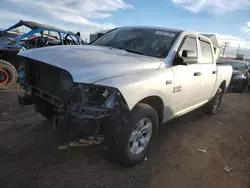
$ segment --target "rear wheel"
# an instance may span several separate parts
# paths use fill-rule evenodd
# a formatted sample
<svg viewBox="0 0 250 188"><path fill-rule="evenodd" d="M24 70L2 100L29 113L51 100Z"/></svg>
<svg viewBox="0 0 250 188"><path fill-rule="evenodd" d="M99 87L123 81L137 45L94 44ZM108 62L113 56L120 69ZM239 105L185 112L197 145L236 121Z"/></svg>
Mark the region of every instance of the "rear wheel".
<svg viewBox="0 0 250 188"><path fill-rule="evenodd" d="M158 126L159 122L157 112L150 106L146 104L140 103L131 111L131 117L129 121L124 125L123 132L118 137L109 150L109 152L113 159L127 166L134 165L143 161L148 153L149 149L155 138L158 130Z"/></svg>
<svg viewBox="0 0 250 188"><path fill-rule="evenodd" d="M16 70L14 66L10 63L4 60L0 60L0 90L6 90L8 89L17 82L18 75Z"/></svg>
<svg viewBox="0 0 250 188"><path fill-rule="evenodd" d="M205 113L210 114L216 114L218 111L221 104L222 99L223 95L223 91L220 87L217 92L211 101L206 104L205 109Z"/></svg>

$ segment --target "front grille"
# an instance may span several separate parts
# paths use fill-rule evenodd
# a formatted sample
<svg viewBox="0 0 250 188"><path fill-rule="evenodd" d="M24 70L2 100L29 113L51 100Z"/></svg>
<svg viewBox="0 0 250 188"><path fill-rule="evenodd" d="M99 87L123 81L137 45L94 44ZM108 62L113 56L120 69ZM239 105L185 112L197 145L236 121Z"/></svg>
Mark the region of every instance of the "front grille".
<svg viewBox="0 0 250 188"><path fill-rule="evenodd" d="M60 68L50 65L37 61L29 59L26 59L25 66L25 74L26 84L31 85L36 87L62 99L66 98L71 94L70 90L73 85L73 80L71 75L66 71Z"/></svg>
<svg viewBox="0 0 250 188"><path fill-rule="evenodd" d="M60 71L59 69L52 66L47 65L43 64L39 63L41 64L37 64L36 73L36 86L54 95L59 96L60 94L61 86L60 75Z"/></svg>

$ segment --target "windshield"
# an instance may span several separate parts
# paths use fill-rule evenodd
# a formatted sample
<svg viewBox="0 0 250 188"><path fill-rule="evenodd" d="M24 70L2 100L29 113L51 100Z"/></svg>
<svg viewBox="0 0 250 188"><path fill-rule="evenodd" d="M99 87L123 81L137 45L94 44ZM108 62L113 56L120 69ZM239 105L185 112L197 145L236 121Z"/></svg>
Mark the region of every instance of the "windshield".
<svg viewBox="0 0 250 188"><path fill-rule="evenodd" d="M106 46L125 50L131 52L149 56L157 57L162 58L166 57L173 44L179 33L165 30L152 29L144 28L118 28L106 34L95 41L90 45Z"/></svg>

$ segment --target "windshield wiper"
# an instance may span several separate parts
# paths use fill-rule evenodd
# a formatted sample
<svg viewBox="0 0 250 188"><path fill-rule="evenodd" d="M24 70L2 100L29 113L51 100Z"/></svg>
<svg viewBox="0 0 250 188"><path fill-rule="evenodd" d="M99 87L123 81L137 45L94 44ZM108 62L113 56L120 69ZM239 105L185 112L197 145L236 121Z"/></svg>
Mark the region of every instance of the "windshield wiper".
<svg viewBox="0 0 250 188"><path fill-rule="evenodd" d="M136 51L124 48L118 48L124 50L128 52L134 53L142 55L147 55L141 52Z"/></svg>

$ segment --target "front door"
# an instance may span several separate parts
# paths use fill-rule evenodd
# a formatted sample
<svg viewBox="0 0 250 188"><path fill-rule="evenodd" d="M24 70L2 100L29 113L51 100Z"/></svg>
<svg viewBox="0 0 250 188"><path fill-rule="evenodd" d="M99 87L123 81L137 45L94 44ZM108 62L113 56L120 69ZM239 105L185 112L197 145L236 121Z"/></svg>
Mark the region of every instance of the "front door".
<svg viewBox="0 0 250 188"><path fill-rule="evenodd" d="M188 37L185 37L177 53L177 55L181 57L182 55L183 50L190 50L195 53L194 54L194 58L186 60L184 61L188 64L186 65L173 65L172 68L174 76L172 104L171 104L173 111L174 114L193 106L198 103L201 102L200 92L201 80L202 82L201 75L201 70L202 72L201 66L198 62L198 54L197 41L196 37L190 36L186 36Z"/></svg>

